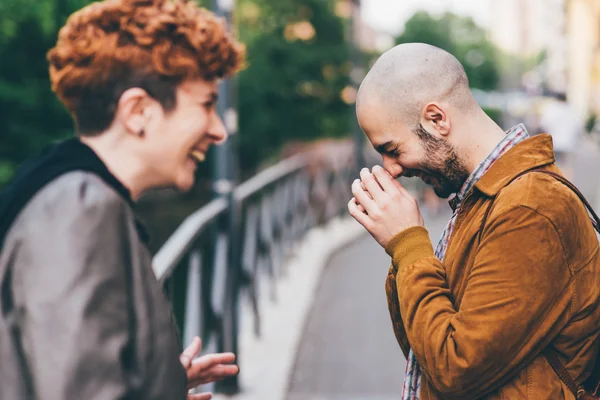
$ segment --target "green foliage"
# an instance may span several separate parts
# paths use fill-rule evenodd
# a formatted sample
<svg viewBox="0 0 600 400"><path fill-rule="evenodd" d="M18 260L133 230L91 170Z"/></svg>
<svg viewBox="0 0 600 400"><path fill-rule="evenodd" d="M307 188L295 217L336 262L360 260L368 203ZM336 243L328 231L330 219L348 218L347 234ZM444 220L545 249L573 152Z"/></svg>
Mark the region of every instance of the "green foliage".
<svg viewBox="0 0 600 400"><path fill-rule="evenodd" d="M281 0L276 2L264 0L245 0L239 4L239 23L240 37L248 46L248 68L240 73L239 80L240 135L239 140L241 166L253 168L289 140L308 140L324 136L339 136L348 133L352 108L341 100L340 93L349 83L349 50L345 41L343 20L333 14L331 1L315 0ZM304 27L299 33L306 35L303 39L294 37L294 27Z"/></svg>
<svg viewBox="0 0 600 400"><path fill-rule="evenodd" d="M50 87L45 53L53 44L52 36L44 33L42 22L31 15L17 24L15 35L9 40L3 40L0 45L0 82L0 162L2 166L0 176L0 184L7 180L18 163L32 153L38 150L52 140L68 134L72 125L69 115L56 98Z"/></svg>
<svg viewBox="0 0 600 400"><path fill-rule="evenodd" d="M592 132L597 123L598 119L598 116L594 115L590 115L586 120L585 129L586 133L588 133Z"/></svg>
<svg viewBox="0 0 600 400"><path fill-rule="evenodd" d="M495 108L483 108L483 111L495 122L500 126L504 126L503 125L504 112L501 109Z"/></svg>
<svg viewBox="0 0 600 400"><path fill-rule="evenodd" d="M17 165L27 157L52 141L72 134L72 119L51 90L48 74L47 51L55 44L58 30L64 23L70 12L86 4L88 0L0 0L0 69L0 186L9 180Z"/></svg>
<svg viewBox="0 0 600 400"><path fill-rule="evenodd" d="M544 60L545 52L541 50L538 54L524 55L517 55L502 51L498 51L496 56L498 66L502 72L502 88L505 90L517 90L521 88L523 75L537 66Z"/></svg>
<svg viewBox="0 0 600 400"><path fill-rule="evenodd" d="M497 88L500 76L496 61L498 52L493 44L487 39L485 30L476 25L472 18L460 16L448 12L437 18L423 11L422 11L416 13L406 22L404 32L396 40L397 44L403 43L418 42L434 45L451 53L462 63L468 76L471 87L486 90L492 90Z"/></svg>

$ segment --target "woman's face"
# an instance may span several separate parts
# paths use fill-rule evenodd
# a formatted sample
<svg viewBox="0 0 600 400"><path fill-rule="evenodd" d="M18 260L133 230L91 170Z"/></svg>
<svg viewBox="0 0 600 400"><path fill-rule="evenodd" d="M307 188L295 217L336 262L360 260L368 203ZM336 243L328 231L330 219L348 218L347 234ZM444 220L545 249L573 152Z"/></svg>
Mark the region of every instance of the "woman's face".
<svg viewBox="0 0 600 400"><path fill-rule="evenodd" d="M176 94L176 107L166 113L162 107L152 109L153 114L145 128L146 142L144 154L144 161L157 187L173 186L182 191L187 191L194 185L195 173L198 162L202 161L212 144L223 142L227 137L227 133L221 119L216 110L216 105L218 93L218 81L209 82L202 80L191 80L182 83L178 88Z"/></svg>

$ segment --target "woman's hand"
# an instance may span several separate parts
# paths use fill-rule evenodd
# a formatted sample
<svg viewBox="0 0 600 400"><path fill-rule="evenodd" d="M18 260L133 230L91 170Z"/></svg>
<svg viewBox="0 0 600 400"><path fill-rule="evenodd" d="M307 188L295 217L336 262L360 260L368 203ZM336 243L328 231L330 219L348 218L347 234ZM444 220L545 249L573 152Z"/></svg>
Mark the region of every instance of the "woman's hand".
<svg viewBox="0 0 600 400"><path fill-rule="evenodd" d="M236 375L240 372L238 366L234 364L236 356L232 353L222 353L208 354L195 359L201 348L201 341L199 337L194 337L193 341L183 352L180 356L180 360L187 372L188 384L188 390L201 385L221 380L227 377ZM207 400L212 397L212 393L202 393L198 394L188 394L188 400Z"/></svg>

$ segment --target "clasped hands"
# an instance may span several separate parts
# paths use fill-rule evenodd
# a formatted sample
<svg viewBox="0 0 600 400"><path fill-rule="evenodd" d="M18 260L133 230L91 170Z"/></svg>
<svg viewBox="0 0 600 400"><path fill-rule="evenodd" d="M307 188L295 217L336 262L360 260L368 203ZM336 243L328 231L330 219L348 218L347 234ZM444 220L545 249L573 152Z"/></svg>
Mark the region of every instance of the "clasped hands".
<svg viewBox="0 0 600 400"><path fill-rule="evenodd" d="M352 192L354 196L347 205L350 213L373 237L384 249L397 234L411 227L425 225L416 199L397 181L385 170L379 166L374 166L371 173L366 167L360 171L360 179L355 180L352 185Z"/></svg>
<svg viewBox="0 0 600 400"><path fill-rule="evenodd" d="M232 353L222 353L208 354L195 358L201 349L201 341L199 337L195 337L192 342L183 352L180 356L180 361L186 370L188 381L188 390L196 387L200 385L218 381L230 376L234 376L240 372L238 366L234 364L236 356ZM188 394L187 400L208 400L212 398L212 394L207 392L198 394Z"/></svg>

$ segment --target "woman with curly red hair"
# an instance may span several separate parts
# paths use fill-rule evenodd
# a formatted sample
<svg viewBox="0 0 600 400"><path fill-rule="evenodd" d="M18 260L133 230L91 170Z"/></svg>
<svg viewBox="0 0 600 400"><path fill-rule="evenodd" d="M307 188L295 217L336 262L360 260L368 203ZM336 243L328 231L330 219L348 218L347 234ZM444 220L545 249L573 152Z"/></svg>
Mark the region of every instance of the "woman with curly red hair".
<svg viewBox="0 0 600 400"><path fill-rule="evenodd" d="M210 146L226 140L226 131L215 107L219 79L235 74L242 66L245 55L244 47L229 35L223 22L190 1L180 0L107 0L89 5L72 15L60 32L56 46L48 52L52 88L74 118L77 135L73 139L53 145L26 162L0 197L0 272L4 321L11 321L12 351L0 365L1 398L88 399L186 399L188 388L237 373L232 354L209 355L192 361L199 349L198 338L182 354L168 304L151 268L151 257L145 245L146 236L135 219L131 206L144 192L157 187L173 187L186 191L193 186L197 163L203 161ZM8 359L20 378L6 382ZM187 397L206 400L210 393Z"/></svg>

